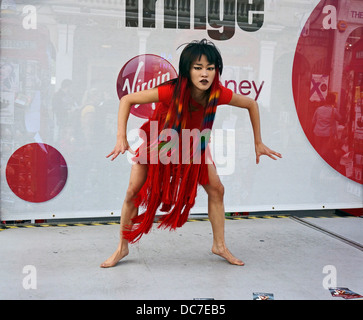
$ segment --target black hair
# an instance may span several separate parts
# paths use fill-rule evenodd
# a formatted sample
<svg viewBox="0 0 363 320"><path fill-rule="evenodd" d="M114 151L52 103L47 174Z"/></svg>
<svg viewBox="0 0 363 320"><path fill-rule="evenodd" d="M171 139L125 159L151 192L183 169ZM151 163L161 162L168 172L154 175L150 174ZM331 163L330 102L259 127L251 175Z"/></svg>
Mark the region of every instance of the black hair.
<svg viewBox="0 0 363 320"><path fill-rule="evenodd" d="M186 120L186 115L189 109L191 97L190 89L192 85L190 74L191 65L196 61L200 60L201 56L205 55L210 64L214 64L216 71L215 76L211 85L205 93L207 100L207 104L205 107L205 114L203 122L203 128L208 128L210 129L213 123L220 90L219 89L219 76L222 72L223 68L223 64L221 55L219 51L213 43L203 38L201 41L193 41L187 44L183 51L182 51L179 63L179 73L178 77L167 82L170 84L175 84L173 95L172 103L169 108L164 126L165 129L171 127L179 132L185 126ZM204 143L201 148L203 148Z"/></svg>
<svg viewBox="0 0 363 320"><path fill-rule="evenodd" d="M201 41L196 40L191 42L186 45L181 54L179 64L179 77L186 77L190 82L190 70L191 64L197 60L200 60L201 56L205 55L209 63L214 64L219 73L222 74L223 67L223 63L221 55L219 51L215 45L211 42L206 39L202 39Z"/></svg>

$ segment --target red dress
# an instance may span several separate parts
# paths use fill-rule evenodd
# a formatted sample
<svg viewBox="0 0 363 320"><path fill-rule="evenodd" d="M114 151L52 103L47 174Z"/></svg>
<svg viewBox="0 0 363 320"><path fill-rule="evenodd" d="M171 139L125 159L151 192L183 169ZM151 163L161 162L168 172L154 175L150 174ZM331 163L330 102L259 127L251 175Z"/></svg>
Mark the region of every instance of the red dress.
<svg viewBox="0 0 363 320"><path fill-rule="evenodd" d="M131 226L123 232L124 238L132 242L138 241L144 233L148 233L152 226L157 210L168 212L159 219L160 224L159 227L163 227L173 229L180 227L187 221L190 209L194 206L198 184L204 185L209 183L208 174L208 163L212 163L210 153L208 146L201 155L199 163L191 159L191 163L185 164L182 160L181 152L178 151L177 159L181 161L166 163L161 163L160 156L158 157L160 150L160 134L164 127L166 116L173 99L174 84L166 84L158 87L159 101L153 115L140 129L140 137L144 139L143 143L136 152L136 155L133 160L138 163L142 163L147 164L148 168L147 179L137 196L135 200L135 206L145 207L146 211L132 220L135 225ZM195 129L201 130L202 123L205 115L204 108L201 104L191 100L185 128L190 130ZM234 92L220 85L220 94L217 105L228 104ZM155 146L157 151L154 154L151 150L155 150ZM171 156L170 149L168 155Z"/></svg>

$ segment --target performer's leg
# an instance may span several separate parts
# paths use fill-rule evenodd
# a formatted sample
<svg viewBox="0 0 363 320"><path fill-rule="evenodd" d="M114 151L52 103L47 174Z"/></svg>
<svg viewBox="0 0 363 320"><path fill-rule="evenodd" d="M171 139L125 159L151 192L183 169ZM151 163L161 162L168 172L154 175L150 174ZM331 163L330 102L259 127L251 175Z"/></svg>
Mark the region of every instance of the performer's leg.
<svg viewBox="0 0 363 320"><path fill-rule="evenodd" d="M225 242L224 233L225 216L224 205L224 187L220 180L215 167L212 163L208 165L209 184L203 186L206 191L208 195L208 213L210 221L212 226L213 236L213 241L212 252L224 258L232 264L241 265L245 265L242 261L233 256L226 246Z"/></svg>
<svg viewBox="0 0 363 320"><path fill-rule="evenodd" d="M145 182L147 175L147 165L139 164L134 164L131 169L129 184L124 201L121 212L120 225L120 241L117 250L106 261L101 264L101 267L105 268L114 266L123 258L128 255L129 251L128 246L128 242L123 236L122 232L125 228L125 226L129 226L133 224L131 220L138 214L138 208L134 204L133 200Z"/></svg>

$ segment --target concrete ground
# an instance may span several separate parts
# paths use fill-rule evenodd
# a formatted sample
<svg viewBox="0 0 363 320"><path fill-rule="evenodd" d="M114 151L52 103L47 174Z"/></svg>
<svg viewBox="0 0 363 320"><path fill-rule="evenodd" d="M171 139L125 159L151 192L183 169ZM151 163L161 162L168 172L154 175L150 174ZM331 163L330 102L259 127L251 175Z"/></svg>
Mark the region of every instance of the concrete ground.
<svg viewBox="0 0 363 320"><path fill-rule="evenodd" d="M0 299L93 299L192 300L198 298L212 298L216 300L252 300L254 292L273 293L275 300L307 299L311 300L340 299L332 296L324 286L333 285L336 278L336 286L345 287L363 295L362 267L363 263L363 219L354 217L329 217L313 218L303 217L295 218L286 216L260 218L255 216L226 220L226 240L230 250L245 262L244 267L233 266L211 253L212 236L210 224L206 219L187 222L181 229L174 232L156 229L156 225L151 233L143 237L139 243L132 245L129 256L114 268L103 269L98 266L116 249L119 235L119 225L115 223L94 223L90 225L78 225L60 224L56 226L28 227L15 227L0 231Z"/></svg>

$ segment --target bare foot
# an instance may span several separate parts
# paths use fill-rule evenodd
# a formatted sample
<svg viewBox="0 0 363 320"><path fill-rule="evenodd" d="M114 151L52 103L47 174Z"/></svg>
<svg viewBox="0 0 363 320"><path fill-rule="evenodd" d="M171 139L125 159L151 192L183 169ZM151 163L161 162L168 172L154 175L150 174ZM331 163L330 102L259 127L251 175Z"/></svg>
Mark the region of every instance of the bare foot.
<svg viewBox="0 0 363 320"><path fill-rule="evenodd" d="M243 266L244 264L242 261L232 255L232 254L225 246L221 248L217 248L219 247L213 245L212 249L212 253L213 253L220 256L225 259L231 264L236 265Z"/></svg>
<svg viewBox="0 0 363 320"><path fill-rule="evenodd" d="M109 258L100 265L101 268L107 268L115 266L119 261L128 255L129 251L129 249L127 248L123 249L119 247Z"/></svg>

